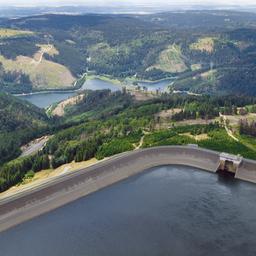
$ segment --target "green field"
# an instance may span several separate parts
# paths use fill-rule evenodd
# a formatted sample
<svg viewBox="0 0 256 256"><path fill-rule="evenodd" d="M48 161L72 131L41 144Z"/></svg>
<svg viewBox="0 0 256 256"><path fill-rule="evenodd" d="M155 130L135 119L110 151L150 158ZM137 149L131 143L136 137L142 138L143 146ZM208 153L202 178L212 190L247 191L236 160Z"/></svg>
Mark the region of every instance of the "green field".
<svg viewBox="0 0 256 256"><path fill-rule="evenodd" d="M182 56L181 47L175 44L168 46L165 50L161 52L159 56L155 65L154 66L149 68L149 69L154 68L159 69L165 72L176 73L184 72L187 68Z"/></svg>
<svg viewBox="0 0 256 256"><path fill-rule="evenodd" d="M50 55L55 55L59 52L53 47L49 48L49 46L45 45L37 45L40 49L33 57L23 56L19 56L15 59L8 59L1 55L0 56L0 62L2 63L5 70L13 72L17 71L21 71L25 74L29 75L29 77L33 84L33 87L37 89L58 88L65 88L70 86L74 83L75 79L67 67L49 60L46 60L43 55L43 51L47 52Z"/></svg>
<svg viewBox="0 0 256 256"><path fill-rule="evenodd" d="M35 32L23 30L17 30L6 28L0 28L0 38L7 38L23 36L33 35L34 33Z"/></svg>
<svg viewBox="0 0 256 256"><path fill-rule="evenodd" d="M190 47L191 50L206 51L204 52L212 53L214 51L215 41L216 38L212 37L206 37L202 38L199 38L197 41L197 42L191 44Z"/></svg>

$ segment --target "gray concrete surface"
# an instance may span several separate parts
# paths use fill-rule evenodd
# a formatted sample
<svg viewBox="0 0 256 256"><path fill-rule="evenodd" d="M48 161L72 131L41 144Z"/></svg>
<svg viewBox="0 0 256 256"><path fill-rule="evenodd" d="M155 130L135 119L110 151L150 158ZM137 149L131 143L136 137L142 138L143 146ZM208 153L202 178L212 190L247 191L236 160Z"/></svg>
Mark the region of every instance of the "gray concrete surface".
<svg viewBox="0 0 256 256"><path fill-rule="evenodd" d="M129 177L137 174L152 167L164 165L184 165L198 168L215 173L219 165L219 153L212 151L199 148L184 146L166 146L154 148L141 149L130 152L126 152L94 165L53 179L47 183L24 192L19 193L13 196L0 200L0 232L39 215L45 213L79 198ZM253 177L256 183L256 171L255 164L245 162L245 165L240 168L239 172L245 172L247 167L251 170L247 178Z"/></svg>

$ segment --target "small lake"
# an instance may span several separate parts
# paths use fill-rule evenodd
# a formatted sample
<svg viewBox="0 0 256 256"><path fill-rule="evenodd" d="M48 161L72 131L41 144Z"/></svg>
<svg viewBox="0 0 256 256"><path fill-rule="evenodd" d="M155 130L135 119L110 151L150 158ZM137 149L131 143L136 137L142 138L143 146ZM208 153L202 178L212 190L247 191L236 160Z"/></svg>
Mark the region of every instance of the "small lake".
<svg viewBox="0 0 256 256"><path fill-rule="evenodd" d="M68 91L62 92L58 91L54 91L52 92L39 93L17 96L22 99L26 100L37 106L41 108L45 108L55 103L59 102L77 94L73 91ZM89 89L92 90L96 90L109 89L112 91L116 91L121 89L117 86L110 82L101 80L94 78L96 79L86 80L86 81L82 87L81 90ZM158 89L163 90L165 89L167 85L169 85L171 80L164 80L166 81L155 82L157 83L145 82L141 82L137 85L149 87L148 88L148 90L152 90L154 91Z"/></svg>
<svg viewBox="0 0 256 256"><path fill-rule="evenodd" d="M92 79L90 80L86 80L86 81L83 86L82 89L98 90L109 89L112 91L116 91L120 90L120 87L117 86L110 82L105 81L100 79Z"/></svg>
<svg viewBox="0 0 256 256"><path fill-rule="evenodd" d="M118 256L140 256L144 255L151 256L167 255L176 256L216 256L256 256L256 185L228 178L189 167L163 166L148 170L141 174L109 187L13 228L0 234L0 249L3 256L99 256L105 255Z"/></svg>
<svg viewBox="0 0 256 256"><path fill-rule="evenodd" d="M52 92L39 93L17 96L22 99L26 100L35 105L41 108L45 108L53 104L64 100L75 95L76 95L77 92L73 91L62 91L64 92L58 91L54 91ZM89 89L92 90L96 90L109 89L112 91L116 91L120 88L111 83L98 79L93 79L91 80L87 80L82 87L81 90Z"/></svg>
<svg viewBox="0 0 256 256"><path fill-rule="evenodd" d="M26 100L35 105L41 108L45 108L57 102L63 101L64 100L76 94L76 93L71 91L69 92L52 92L38 93L26 95L17 96L20 98Z"/></svg>

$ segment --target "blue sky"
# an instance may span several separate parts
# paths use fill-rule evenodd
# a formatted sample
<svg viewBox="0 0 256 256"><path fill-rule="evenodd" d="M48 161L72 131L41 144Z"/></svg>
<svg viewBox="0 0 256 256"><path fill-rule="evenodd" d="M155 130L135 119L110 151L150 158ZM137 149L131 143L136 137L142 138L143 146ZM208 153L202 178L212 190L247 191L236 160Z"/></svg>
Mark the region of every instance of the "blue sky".
<svg viewBox="0 0 256 256"><path fill-rule="evenodd" d="M234 5L234 4L243 5L256 4L256 0L118 0L63 0L6 0L0 0L0 6L7 5L25 5L29 6L42 5L66 5L71 4L98 5L104 5L108 4L119 5L132 3L133 4L167 4L165 3L177 5L182 4L207 4Z"/></svg>

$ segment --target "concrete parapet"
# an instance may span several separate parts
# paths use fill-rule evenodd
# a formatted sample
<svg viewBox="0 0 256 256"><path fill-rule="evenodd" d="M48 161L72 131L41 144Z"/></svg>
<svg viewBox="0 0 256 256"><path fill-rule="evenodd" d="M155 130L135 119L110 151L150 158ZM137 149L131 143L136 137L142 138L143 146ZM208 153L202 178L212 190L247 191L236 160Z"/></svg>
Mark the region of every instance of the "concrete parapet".
<svg viewBox="0 0 256 256"><path fill-rule="evenodd" d="M109 159L94 165L47 181L47 182L27 191L22 192L13 196L0 200L0 232L20 223L61 206L105 187L139 173L149 168L164 165L184 165L198 168L212 172L216 172L220 164L220 153L192 146L164 146L162 147L157 147L137 150L120 154ZM256 161L243 160L236 172L236 178L238 178L256 183Z"/></svg>
<svg viewBox="0 0 256 256"><path fill-rule="evenodd" d="M236 171L235 178L236 178L247 181L251 182L256 183L256 161L245 159L244 159L241 164L238 168L237 173Z"/></svg>

